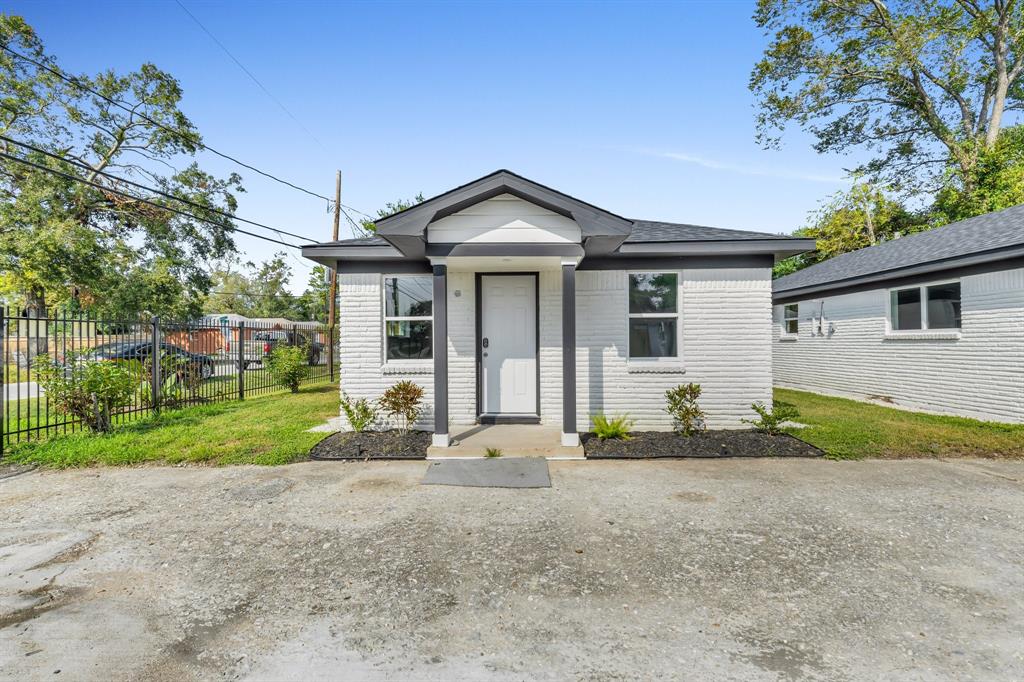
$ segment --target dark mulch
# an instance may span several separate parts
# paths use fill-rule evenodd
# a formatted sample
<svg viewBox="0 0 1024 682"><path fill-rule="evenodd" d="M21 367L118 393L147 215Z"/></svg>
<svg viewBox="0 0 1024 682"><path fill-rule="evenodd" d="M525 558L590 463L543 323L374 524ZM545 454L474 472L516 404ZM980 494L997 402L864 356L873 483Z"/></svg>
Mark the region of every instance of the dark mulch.
<svg viewBox="0 0 1024 682"><path fill-rule="evenodd" d="M581 437L587 459L701 458L732 457L819 457L823 455L822 451L799 439L785 434L771 435L745 430L706 431L688 438L673 432L633 432L629 440L611 439L602 441L591 433L585 434Z"/></svg>
<svg viewBox="0 0 1024 682"><path fill-rule="evenodd" d="M386 459L394 460L425 459L428 446L431 442L431 433L423 431L413 431L403 434L396 430L357 433L349 432L335 433L316 444L310 451L310 458L319 460Z"/></svg>

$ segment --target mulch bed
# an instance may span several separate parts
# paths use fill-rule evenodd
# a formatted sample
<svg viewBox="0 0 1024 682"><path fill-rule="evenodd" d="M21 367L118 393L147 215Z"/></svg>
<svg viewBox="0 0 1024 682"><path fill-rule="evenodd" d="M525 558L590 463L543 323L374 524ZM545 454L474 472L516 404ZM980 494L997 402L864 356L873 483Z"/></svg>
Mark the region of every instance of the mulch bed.
<svg viewBox="0 0 1024 682"><path fill-rule="evenodd" d="M733 457L819 457L824 454L821 450L797 438L785 434L770 435L748 430L723 430L704 432L695 436L686 437L673 432L633 432L629 440L614 439L600 440L592 432L581 436L586 457L592 459L710 458Z"/></svg>
<svg viewBox="0 0 1024 682"><path fill-rule="evenodd" d="M404 434L396 430L357 433L351 432L341 432L330 435L315 445L310 452L310 458L320 460L418 460L426 458L427 449L431 442L431 433L423 431L411 431Z"/></svg>

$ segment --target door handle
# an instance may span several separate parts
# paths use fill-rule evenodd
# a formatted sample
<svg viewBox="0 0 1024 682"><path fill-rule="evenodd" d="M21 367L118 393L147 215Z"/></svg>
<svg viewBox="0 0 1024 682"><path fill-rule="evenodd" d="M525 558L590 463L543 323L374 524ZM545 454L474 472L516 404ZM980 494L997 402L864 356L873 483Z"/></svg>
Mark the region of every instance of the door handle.
<svg viewBox="0 0 1024 682"><path fill-rule="evenodd" d="M489 341L486 337L482 339L482 347L484 348L488 348L489 346Z"/></svg>

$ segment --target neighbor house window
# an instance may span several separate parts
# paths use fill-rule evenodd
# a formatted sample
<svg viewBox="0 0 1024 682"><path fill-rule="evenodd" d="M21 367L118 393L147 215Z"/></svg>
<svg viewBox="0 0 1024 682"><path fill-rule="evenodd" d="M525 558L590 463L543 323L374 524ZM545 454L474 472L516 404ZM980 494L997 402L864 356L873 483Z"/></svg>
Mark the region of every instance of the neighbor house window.
<svg viewBox="0 0 1024 682"><path fill-rule="evenodd" d="M385 276L384 281L385 356L387 361L420 360L432 359L432 277L427 276Z"/></svg>
<svg viewBox="0 0 1024 682"><path fill-rule="evenodd" d="M892 290L890 294L890 317L892 330L898 331L938 329L959 329L961 325L961 288L960 281L940 284L920 286Z"/></svg>
<svg viewBox="0 0 1024 682"><path fill-rule="evenodd" d="M783 309L783 332L790 335L797 335L799 331L799 324L798 315L799 305L795 303L793 304L786 304Z"/></svg>
<svg viewBox="0 0 1024 682"><path fill-rule="evenodd" d="M653 358L677 358L678 314L678 273L643 273L629 275L629 357L638 359Z"/></svg>

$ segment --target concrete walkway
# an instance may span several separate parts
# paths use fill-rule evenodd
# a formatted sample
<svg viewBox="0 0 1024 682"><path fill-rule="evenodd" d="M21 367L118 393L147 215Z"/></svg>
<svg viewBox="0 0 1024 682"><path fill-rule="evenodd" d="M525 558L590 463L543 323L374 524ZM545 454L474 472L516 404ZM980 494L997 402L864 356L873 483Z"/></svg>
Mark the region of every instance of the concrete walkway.
<svg viewBox="0 0 1024 682"><path fill-rule="evenodd" d="M584 459L583 447L565 447L561 445L561 431L556 427L537 425L475 425L452 428L452 445L446 448L428 447L428 459L447 458L484 457L488 448L495 448L501 451L501 456L518 457L541 457L561 459Z"/></svg>

